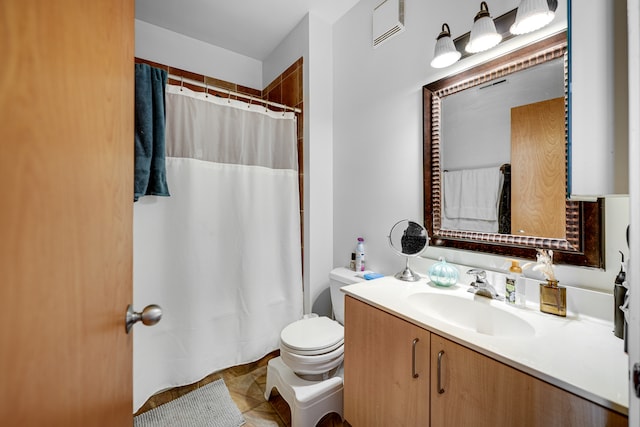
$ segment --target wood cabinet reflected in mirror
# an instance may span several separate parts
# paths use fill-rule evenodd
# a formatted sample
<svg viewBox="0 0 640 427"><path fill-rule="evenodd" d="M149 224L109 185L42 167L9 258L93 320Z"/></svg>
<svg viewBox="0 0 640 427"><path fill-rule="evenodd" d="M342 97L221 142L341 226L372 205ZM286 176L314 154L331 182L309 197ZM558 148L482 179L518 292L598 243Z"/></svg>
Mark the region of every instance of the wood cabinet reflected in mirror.
<svg viewBox="0 0 640 427"><path fill-rule="evenodd" d="M569 201L566 196L568 146L568 57L566 32L552 36L467 70L423 86L424 126L424 176L425 226L432 237L431 245L535 259L535 248L549 248L555 251L554 262L603 268L602 232L603 202ZM495 130L496 134L484 139L506 139L507 149L497 148L492 144L480 142L483 138L463 137L461 147L456 148L455 134L472 135L479 128L465 129L468 120L454 121L454 127L448 114L454 109L448 98L466 91L487 87L538 68L550 68L554 62L560 64L561 95L532 100L517 101L506 109L506 129L498 131L495 127L488 126L488 132ZM489 156L470 156L479 163L472 166L481 168L502 166L502 174L495 226L475 228L466 224L458 228L446 215L451 212L449 204L445 215L445 200L444 181L452 182L448 167L470 167L467 160L451 159L461 152L472 151L472 144L481 144L473 148L476 152L487 151ZM481 100L472 114L485 114L493 108L484 108ZM481 117L488 122L496 123L503 119ZM529 85L536 89L542 89L540 82ZM486 159L492 159L495 165L488 165ZM451 200L451 185L447 191Z"/></svg>

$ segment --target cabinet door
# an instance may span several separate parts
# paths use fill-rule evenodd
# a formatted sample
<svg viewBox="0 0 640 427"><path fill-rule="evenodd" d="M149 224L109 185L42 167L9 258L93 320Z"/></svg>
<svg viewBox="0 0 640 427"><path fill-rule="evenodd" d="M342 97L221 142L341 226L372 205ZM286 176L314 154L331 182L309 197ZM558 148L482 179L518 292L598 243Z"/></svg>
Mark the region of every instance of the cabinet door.
<svg viewBox="0 0 640 427"><path fill-rule="evenodd" d="M431 339L432 380L431 393L431 426L436 427L450 426L498 427L502 426L541 427L628 426L626 417L581 398L436 335L432 334ZM438 379L438 360L440 356L440 383Z"/></svg>
<svg viewBox="0 0 640 427"><path fill-rule="evenodd" d="M429 365L430 333L408 322L347 296L345 303L344 411L346 419L352 427L374 427L429 426Z"/></svg>

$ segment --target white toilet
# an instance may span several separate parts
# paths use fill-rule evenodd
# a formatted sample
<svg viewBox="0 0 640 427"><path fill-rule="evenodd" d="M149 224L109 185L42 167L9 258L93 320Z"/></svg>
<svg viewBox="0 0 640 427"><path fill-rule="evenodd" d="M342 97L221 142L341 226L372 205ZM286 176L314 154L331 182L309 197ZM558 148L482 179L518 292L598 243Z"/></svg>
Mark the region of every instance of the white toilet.
<svg viewBox="0 0 640 427"><path fill-rule="evenodd" d="M268 364L265 397L268 400L274 386L290 406L291 412L292 427L314 427L320 419L328 413L335 412L343 416L342 362L344 358L344 294L340 291L341 287L363 281L355 272L346 268L336 268L330 272L330 289L335 321L325 316L319 317L314 315L308 316L287 326L282 330L280 340L280 356L270 360Z"/></svg>
<svg viewBox="0 0 640 427"><path fill-rule="evenodd" d="M334 375L342 363L344 356L344 327L339 323L324 316L303 319L286 326L281 333L280 342L280 356L285 364L296 374L303 379L314 381L326 379Z"/></svg>

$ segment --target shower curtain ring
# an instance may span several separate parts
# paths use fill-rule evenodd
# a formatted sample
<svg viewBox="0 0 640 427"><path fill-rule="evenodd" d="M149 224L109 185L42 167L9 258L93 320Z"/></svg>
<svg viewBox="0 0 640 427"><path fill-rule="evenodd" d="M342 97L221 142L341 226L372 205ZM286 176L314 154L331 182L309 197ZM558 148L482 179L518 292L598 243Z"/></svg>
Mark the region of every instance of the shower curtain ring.
<svg viewBox="0 0 640 427"><path fill-rule="evenodd" d="M205 80L205 97L208 98L208 86Z"/></svg>
<svg viewBox="0 0 640 427"><path fill-rule="evenodd" d="M250 109L252 102L252 96L250 96L250 100L248 105L248 109Z"/></svg>
<svg viewBox="0 0 640 427"><path fill-rule="evenodd" d="M227 102L230 103L231 91L232 90L228 90L228 97Z"/></svg>
<svg viewBox="0 0 640 427"><path fill-rule="evenodd" d="M180 80L181 84L180 87L181 85L180 89L182 92L183 88L183 76L180 76Z"/></svg>

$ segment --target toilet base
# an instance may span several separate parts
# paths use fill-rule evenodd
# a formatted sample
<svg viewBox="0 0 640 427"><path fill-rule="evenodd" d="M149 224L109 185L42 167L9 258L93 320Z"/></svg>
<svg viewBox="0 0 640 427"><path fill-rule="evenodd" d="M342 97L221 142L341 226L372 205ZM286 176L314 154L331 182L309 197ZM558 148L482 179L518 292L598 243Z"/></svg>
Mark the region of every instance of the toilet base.
<svg viewBox="0 0 640 427"><path fill-rule="evenodd" d="M282 361L281 357L275 357L268 362L265 395L265 399L269 400L273 388L275 387L291 409L291 427L306 427L315 426L326 415L335 411L343 419L343 380L341 372L331 378L321 381L308 381L299 377Z"/></svg>

